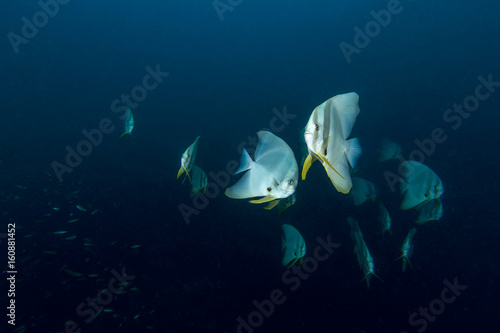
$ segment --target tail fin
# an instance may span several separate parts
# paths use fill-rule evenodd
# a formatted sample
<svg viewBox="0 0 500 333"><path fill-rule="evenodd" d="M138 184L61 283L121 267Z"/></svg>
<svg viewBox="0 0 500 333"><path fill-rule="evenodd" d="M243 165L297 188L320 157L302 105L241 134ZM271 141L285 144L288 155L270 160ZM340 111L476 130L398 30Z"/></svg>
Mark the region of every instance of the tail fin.
<svg viewBox="0 0 500 333"><path fill-rule="evenodd" d="M347 146L345 149L345 153L348 160L352 168L355 168L356 163L362 153L362 149L357 138L353 138L347 141Z"/></svg>

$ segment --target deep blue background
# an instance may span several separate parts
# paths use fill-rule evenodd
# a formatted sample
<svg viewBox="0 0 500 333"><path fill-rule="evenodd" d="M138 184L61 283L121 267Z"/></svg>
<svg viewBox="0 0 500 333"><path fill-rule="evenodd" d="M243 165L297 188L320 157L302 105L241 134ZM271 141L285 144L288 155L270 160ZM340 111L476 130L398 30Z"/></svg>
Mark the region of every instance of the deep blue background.
<svg viewBox="0 0 500 333"><path fill-rule="evenodd" d="M499 91L492 94L456 131L443 121L443 112L473 93L480 75L500 81L499 4L495 1L402 1L403 10L348 64L339 47L340 42L353 43L354 29L374 20L369 11L387 9L387 1L243 1L220 20L211 1L73 1L59 7L59 13L15 54L6 34L21 34L23 16L30 20L40 8L36 1L18 1L0 6L0 84L0 199L3 226L12 220L17 225L17 326L26 332L61 332L66 320L75 320L85 332L195 332L236 332L238 316L246 317L254 308L252 301L266 299L275 287L284 290L287 299L255 332L400 332L417 332L408 323L408 316L440 295L444 280L456 278L469 288L428 327L426 332L479 331L493 326L498 307L499 245L497 172L500 166L498 145ZM175 180L181 153L200 134L197 164L207 171L220 172L228 161L239 159L238 145L271 122L274 108L297 115L278 135L287 141L300 161L298 134L314 107L336 94L357 91L361 111L351 136L359 138L364 150L357 175L374 181L393 218L394 236L383 239L377 232L377 206L368 204L355 209L348 197L337 193L319 165L312 166L306 181L299 184L296 205L281 215L219 195L186 226L177 206L191 203L188 187ZM402 144L405 159L416 147L413 140L429 138L432 130L439 127L449 136L425 162L442 178L445 188L443 198L445 213L441 221L420 227L415 240L414 271L401 272L400 263L393 262L416 213L399 211L399 195L390 191L383 177L385 171L397 172L397 163L377 164L376 151L379 139L388 138ZM305 239L311 256L318 237L330 237L341 245L294 293L281 280L280 227L284 222L298 227ZM122 122L109 108L112 101L141 83L148 65L171 74L134 111L136 127L131 138L120 138ZM88 325L74 312L78 304L107 286L112 268L137 276L125 292L106 307L115 311L102 313ZM67 145L74 148L84 137L81 131L95 129L103 118L111 118L117 128L59 183L50 164L56 161L64 163ZM358 220L375 261L377 273L385 283L373 279L369 290L360 282L362 275L355 260L345 218L350 215ZM86 276L72 277L65 269L76 271ZM90 210L86 213L76 210L77 203ZM57 230L69 230L65 235L53 235ZM3 285L2 304L7 304Z"/></svg>

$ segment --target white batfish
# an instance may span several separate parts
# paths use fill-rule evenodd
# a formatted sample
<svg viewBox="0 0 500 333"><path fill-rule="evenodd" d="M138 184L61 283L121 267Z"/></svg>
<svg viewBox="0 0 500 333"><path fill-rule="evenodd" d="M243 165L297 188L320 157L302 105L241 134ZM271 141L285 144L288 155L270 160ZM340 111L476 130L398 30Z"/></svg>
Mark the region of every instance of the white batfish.
<svg viewBox="0 0 500 333"><path fill-rule="evenodd" d="M429 221L439 221L443 214L443 210L441 198L437 198L429 201L420 208L419 216L415 222L420 225L425 223Z"/></svg>
<svg viewBox="0 0 500 333"><path fill-rule="evenodd" d="M406 161L401 163L402 178L400 182L400 191L403 196L403 199L401 205L401 209L406 210L440 197L444 191L443 185L441 179L428 167L416 161Z"/></svg>
<svg viewBox="0 0 500 333"><path fill-rule="evenodd" d="M198 136L193 143L186 150L183 154L181 158L181 166L179 170L177 176L177 180L185 171L190 181L191 179L190 172L195 160L197 152L198 142L200 136Z"/></svg>
<svg viewBox="0 0 500 333"><path fill-rule="evenodd" d="M269 209L277 205L280 199L286 198L294 193L296 189L298 181L298 166L292 150L282 139L267 131L261 131L257 133L259 141L255 153L254 160L249 156L248 152L244 149L242 154L239 168L236 173L247 171L237 183L226 190L225 193L228 197L235 199L241 199L259 197L263 197L257 200L251 200L250 203L259 203L272 202L265 208Z"/></svg>
<svg viewBox="0 0 500 333"><path fill-rule="evenodd" d="M205 191L205 189L208 183L207 176L205 172L199 167L197 165L193 165L191 169L191 192L190 196L192 197L201 191L203 194Z"/></svg>
<svg viewBox="0 0 500 333"><path fill-rule="evenodd" d="M128 108L126 114L125 112L124 125L124 133L119 137L121 137L125 135L131 135L133 129L135 124L133 116L130 108Z"/></svg>
<svg viewBox="0 0 500 333"><path fill-rule="evenodd" d="M380 145L378 152L379 152L379 157L377 161L382 162L393 159L397 159L401 154L401 146L398 144L387 139L382 139Z"/></svg>
<svg viewBox="0 0 500 333"><path fill-rule="evenodd" d="M334 96L314 109L305 128L304 138L307 145L309 154L304 163L302 171L302 179L305 179L308 170L313 162L317 159L321 162L334 186L339 192L347 194L350 190L352 186L349 165L354 168L357 160L361 154L361 148L357 139L355 138L347 140L355 123L356 118L360 111L358 104L359 96L354 92Z"/></svg>
<svg viewBox="0 0 500 333"><path fill-rule="evenodd" d="M356 177L352 177L352 183L353 185L351 190L349 193L353 201L354 205L359 206L367 200L371 200L373 202L376 198L377 194L375 186L372 182L362 178Z"/></svg>
<svg viewBox="0 0 500 333"><path fill-rule="evenodd" d="M306 247L305 242L303 238L297 229L290 225L284 224L282 227L282 265L289 267L293 266L299 259L301 264L302 259L305 255L306 251Z"/></svg>

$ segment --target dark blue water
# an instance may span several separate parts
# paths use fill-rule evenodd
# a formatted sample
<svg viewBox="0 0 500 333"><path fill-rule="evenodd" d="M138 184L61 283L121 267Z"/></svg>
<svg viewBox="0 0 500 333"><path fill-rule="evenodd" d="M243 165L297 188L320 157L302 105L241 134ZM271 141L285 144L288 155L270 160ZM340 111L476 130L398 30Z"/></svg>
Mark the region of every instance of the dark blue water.
<svg viewBox="0 0 500 333"><path fill-rule="evenodd" d="M152 1L50 1L20 1L2 5L0 57L0 183L2 271L2 332L475 332L497 327L498 303L499 245L497 172L499 168L498 128L500 103L500 72L499 5L493 1L334 1ZM337 193L319 164L311 167L306 181L298 183L296 204L280 215L244 201L228 199L222 192L239 178L227 177L226 166L239 160L241 147L252 148L251 136L268 127L291 146L300 162L299 134L313 109L334 94L357 91L361 111L350 137L358 137L363 148L357 175L374 182L393 219L393 235L379 236L376 203L355 207L348 196ZM390 188L383 174L398 174L399 161L377 163L377 146L386 137L402 145L404 160L419 157L441 177L444 187L442 220L418 227L412 263L415 269L401 272L401 263L394 261L417 212L399 210L401 196ZM313 259L318 237L341 245L299 279L281 266L281 224L297 226L307 243L307 256ZM209 174L212 192L195 202L189 197L190 187L175 178L183 151L201 134L196 162ZM382 282L373 277L368 290L356 261L346 219L350 215L358 220ZM15 222L16 268L15 296L8 296L7 224ZM136 123L132 136L119 138L123 131L122 116L127 97ZM15 299L15 326L8 323L6 308ZM444 143L430 143L434 129L441 129ZM465 288L443 292L454 279ZM453 112L454 106L466 103L470 111ZM187 219L178 207L197 210ZM427 152L415 142L427 142Z"/></svg>

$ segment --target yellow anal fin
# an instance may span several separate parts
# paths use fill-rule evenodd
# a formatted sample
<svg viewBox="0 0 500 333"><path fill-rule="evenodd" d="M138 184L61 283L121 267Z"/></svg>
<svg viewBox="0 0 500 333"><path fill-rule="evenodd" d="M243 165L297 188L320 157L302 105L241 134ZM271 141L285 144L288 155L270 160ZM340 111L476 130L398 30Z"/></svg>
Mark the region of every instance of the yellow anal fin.
<svg viewBox="0 0 500 333"><path fill-rule="evenodd" d="M257 204L264 203L272 201L276 199L275 197L268 194L260 199L252 200L250 200L250 203Z"/></svg>
<svg viewBox="0 0 500 333"><path fill-rule="evenodd" d="M280 200L279 199L275 199L277 200L272 201L265 207L264 208L264 209L269 210L270 210L276 206L276 204L277 206Z"/></svg>

